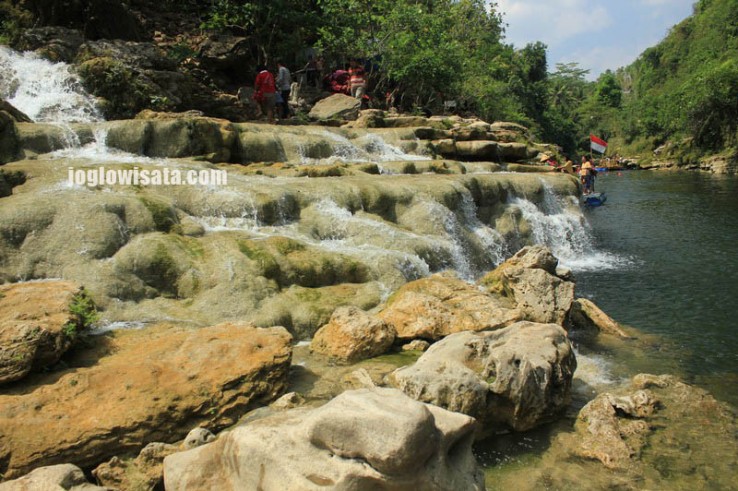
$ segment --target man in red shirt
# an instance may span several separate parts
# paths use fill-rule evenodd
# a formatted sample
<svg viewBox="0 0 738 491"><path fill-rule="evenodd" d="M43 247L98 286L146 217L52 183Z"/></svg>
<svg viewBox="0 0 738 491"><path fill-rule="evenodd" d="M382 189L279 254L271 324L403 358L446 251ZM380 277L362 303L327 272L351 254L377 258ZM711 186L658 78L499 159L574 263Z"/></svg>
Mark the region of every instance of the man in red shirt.
<svg viewBox="0 0 738 491"><path fill-rule="evenodd" d="M276 96L276 90L275 81L273 75L268 71L264 65L259 65L257 68L258 73L255 80L254 87L255 91L253 97L255 101L259 104L262 114L266 115L269 123L274 123L274 111Z"/></svg>

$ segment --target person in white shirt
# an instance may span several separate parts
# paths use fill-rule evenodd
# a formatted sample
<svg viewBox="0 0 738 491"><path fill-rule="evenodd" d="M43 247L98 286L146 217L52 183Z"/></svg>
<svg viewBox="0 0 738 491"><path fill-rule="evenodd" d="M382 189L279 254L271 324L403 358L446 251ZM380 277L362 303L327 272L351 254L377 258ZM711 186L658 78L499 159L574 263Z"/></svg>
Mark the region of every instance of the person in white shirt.
<svg viewBox="0 0 738 491"><path fill-rule="evenodd" d="M281 61L277 61L278 71L276 79L276 88L280 93L282 102L280 103L281 107L281 119L287 119L290 115L289 99L291 90L291 74L289 70Z"/></svg>

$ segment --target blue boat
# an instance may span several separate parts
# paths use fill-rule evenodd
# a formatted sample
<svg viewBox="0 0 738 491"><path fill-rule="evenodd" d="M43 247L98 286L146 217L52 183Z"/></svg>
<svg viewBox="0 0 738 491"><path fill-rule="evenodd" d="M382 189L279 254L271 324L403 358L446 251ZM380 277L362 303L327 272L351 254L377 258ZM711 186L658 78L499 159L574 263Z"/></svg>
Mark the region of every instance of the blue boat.
<svg viewBox="0 0 738 491"><path fill-rule="evenodd" d="M605 193L593 193L582 196L582 201L585 206L592 207L597 207L603 205L606 201L607 198Z"/></svg>

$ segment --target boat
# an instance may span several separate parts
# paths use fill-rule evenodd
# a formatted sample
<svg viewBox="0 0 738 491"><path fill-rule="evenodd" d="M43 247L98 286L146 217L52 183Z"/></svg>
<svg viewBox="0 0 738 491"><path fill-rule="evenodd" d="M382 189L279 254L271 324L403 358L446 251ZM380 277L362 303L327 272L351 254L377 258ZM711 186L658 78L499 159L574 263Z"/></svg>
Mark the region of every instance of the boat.
<svg viewBox="0 0 738 491"><path fill-rule="evenodd" d="M594 207L600 206L605 203L607 198L605 193L590 193L592 194L582 195L582 201L585 206Z"/></svg>

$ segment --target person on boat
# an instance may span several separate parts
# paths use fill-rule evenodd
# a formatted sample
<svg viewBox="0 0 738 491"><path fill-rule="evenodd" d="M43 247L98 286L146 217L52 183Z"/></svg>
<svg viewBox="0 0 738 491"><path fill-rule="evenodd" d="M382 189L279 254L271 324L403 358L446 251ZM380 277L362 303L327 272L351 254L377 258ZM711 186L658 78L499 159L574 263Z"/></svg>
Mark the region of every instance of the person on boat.
<svg viewBox="0 0 738 491"><path fill-rule="evenodd" d="M583 187L583 191L585 195L590 194L594 192L594 169L591 162L587 160L586 156L582 156L582 162L579 173Z"/></svg>

